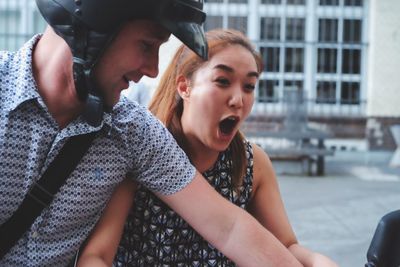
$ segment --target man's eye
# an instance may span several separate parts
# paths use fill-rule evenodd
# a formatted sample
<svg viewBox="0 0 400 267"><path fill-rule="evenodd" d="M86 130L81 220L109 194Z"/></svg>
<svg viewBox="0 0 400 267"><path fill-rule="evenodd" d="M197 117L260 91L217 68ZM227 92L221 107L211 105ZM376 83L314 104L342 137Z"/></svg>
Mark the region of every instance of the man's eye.
<svg viewBox="0 0 400 267"><path fill-rule="evenodd" d="M142 41L141 44L142 48L144 51L148 51L150 50L152 45L148 42L144 41Z"/></svg>

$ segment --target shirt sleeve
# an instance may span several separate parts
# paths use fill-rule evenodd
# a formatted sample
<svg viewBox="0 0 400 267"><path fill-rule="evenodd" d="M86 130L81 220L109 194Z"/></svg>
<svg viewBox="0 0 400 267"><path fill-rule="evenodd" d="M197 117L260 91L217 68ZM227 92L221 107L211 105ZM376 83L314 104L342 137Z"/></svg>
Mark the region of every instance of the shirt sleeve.
<svg viewBox="0 0 400 267"><path fill-rule="evenodd" d="M141 133L135 141L135 154L133 168L131 172L134 179L152 191L166 195L172 194L178 192L190 183L194 178L196 171L195 167L191 163L183 150L179 146L168 130L153 116L149 112L143 114L143 123L140 130Z"/></svg>

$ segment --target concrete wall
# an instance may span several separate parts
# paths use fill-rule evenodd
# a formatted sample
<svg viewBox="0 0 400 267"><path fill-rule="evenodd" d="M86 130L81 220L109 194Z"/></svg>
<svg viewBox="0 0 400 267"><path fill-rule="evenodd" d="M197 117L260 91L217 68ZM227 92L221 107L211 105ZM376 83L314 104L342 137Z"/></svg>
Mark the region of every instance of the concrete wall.
<svg viewBox="0 0 400 267"><path fill-rule="evenodd" d="M369 43L370 41L368 60L368 93L367 117L400 117L400 15L400 0L371 0L370 4L370 8Z"/></svg>
<svg viewBox="0 0 400 267"><path fill-rule="evenodd" d="M400 0L370 0L369 48L368 61L368 72L367 76L368 84L368 93L366 136L370 150L393 150L396 146L390 130L391 125L400 124L400 15Z"/></svg>

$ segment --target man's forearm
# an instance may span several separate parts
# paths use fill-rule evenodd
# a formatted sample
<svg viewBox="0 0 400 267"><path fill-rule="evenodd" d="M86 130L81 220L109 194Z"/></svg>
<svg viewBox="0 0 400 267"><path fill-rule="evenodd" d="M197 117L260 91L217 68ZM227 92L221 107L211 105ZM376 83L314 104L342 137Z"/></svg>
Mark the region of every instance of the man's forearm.
<svg viewBox="0 0 400 267"><path fill-rule="evenodd" d="M231 231L229 234L229 238L224 246L220 248L221 252L223 253L237 264L240 266L251 267L284 267L282 266L293 267L302 266L300 263L286 247L274 236L245 211L235 211L238 212L238 216Z"/></svg>
<svg viewBox="0 0 400 267"><path fill-rule="evenodd" d="M197 174L193 180L187 187L172 195L158 195L164 201L195 229L198 233L226 256L240 266L270 267L297 267L301 265L285 246L260 224L257 220L244 210L225 199L215 191L201 175Z"/></svg>

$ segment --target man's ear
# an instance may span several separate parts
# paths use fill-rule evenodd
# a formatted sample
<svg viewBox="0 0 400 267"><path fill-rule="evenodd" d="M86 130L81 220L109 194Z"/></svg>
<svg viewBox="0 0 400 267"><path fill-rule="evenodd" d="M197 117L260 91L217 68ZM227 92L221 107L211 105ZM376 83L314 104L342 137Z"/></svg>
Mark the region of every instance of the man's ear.
<svg viewBox="0 0 400 267"><path fill-rule="evenodd" d="M185 100L186 99L190 96L190 91L189 80L185 77L181 75L181 76L178 77L176 81L177 85L177 91L181 98Z"/></svg>

